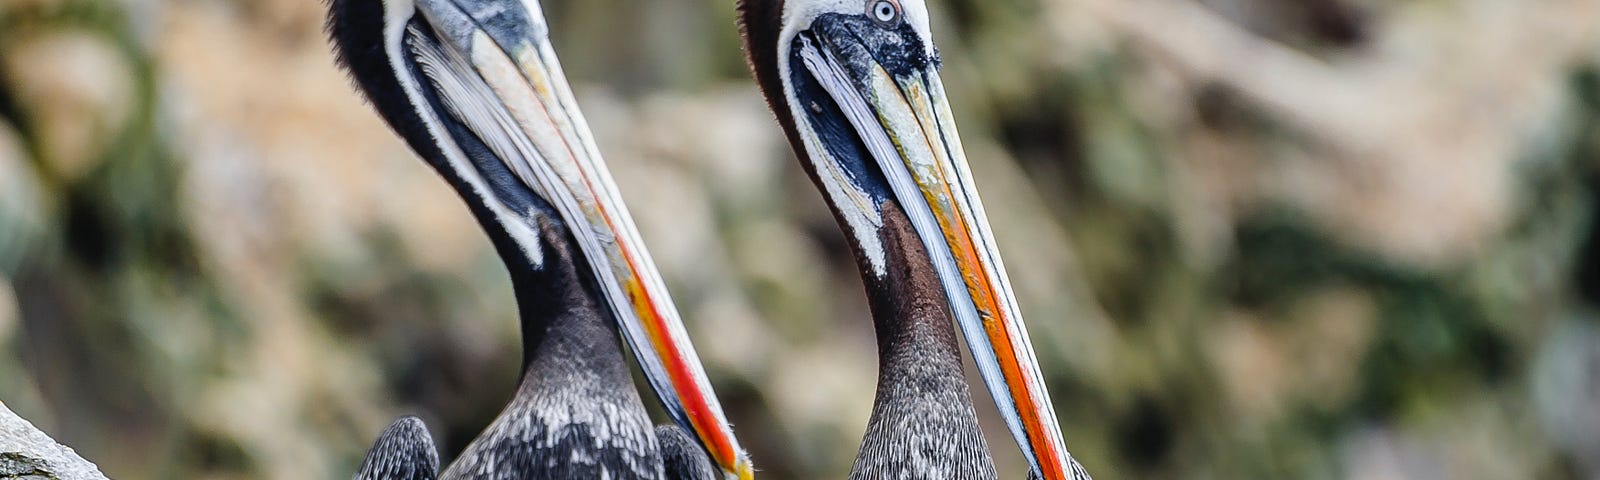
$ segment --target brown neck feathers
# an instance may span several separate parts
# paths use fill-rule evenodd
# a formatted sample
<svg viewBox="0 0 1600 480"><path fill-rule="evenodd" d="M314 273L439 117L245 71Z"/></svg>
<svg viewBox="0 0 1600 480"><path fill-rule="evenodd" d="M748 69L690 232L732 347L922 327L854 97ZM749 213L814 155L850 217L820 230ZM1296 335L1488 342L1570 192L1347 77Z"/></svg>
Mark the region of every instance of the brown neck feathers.
<svg viewBox="0 0 1600 480"><path fill-rule="evenodd" d="M931 348L939 351L922 354L959 355L952 319L942 285L929 255L907 216L897 203L890 201L881 206L884 225L878 232L885 252L884 276L877 276L858 253L858 258L874 319L881 356L907 346L923 350Z"/></svg>

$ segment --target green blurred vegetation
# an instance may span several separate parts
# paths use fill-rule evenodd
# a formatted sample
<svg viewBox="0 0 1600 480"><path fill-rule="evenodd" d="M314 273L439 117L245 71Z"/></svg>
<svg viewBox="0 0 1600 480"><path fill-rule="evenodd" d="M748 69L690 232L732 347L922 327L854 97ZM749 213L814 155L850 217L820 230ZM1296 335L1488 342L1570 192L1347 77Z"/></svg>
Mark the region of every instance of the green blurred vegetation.
<svg viewBox="0 0 1600 480"><path fill-rule="evenodd" d="M1537 2L1314 0L950 0L932 2L949 92L1072 450L1098 478L1592 478L1600 473L1600 4L1587 0ZM335 68L320 30L321 4L295 0L0 0L0 400L118 478L344 478L386 421L406 412L425 417L450 456L478 432L510 394L518 358L513 305L502 267L452 194L381 125ZM767 479L843 478L871 407L875 353L855 268L838 231L747 81L729 0L545 0L562 60L741 435ZM1020 478L1021 460L987 401L978 399L1005 478Z"/></svg>

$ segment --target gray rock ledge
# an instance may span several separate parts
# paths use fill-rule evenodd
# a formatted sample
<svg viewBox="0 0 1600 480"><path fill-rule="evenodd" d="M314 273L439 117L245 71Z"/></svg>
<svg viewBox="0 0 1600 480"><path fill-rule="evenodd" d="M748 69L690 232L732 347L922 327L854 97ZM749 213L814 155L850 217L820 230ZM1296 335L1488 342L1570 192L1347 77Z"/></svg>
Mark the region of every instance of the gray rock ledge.
<svg viewBox="0 0 1600 480"><path fill-rule="evenodd" d="M10 410L4 403L0 401L0 480L106 480L105 475L101 473L95 465L79 456L70 448L57 443L50 437Z"/></svg>

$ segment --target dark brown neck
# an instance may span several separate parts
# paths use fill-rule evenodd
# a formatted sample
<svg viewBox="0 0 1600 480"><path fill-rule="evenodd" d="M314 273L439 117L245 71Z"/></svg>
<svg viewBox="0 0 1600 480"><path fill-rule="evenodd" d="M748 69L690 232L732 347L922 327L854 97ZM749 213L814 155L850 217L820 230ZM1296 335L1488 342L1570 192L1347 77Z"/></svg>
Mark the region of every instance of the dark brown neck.
<svg viewBox="0 0 1600 480"><path fill-rule="evenodd" d="M884 274L879 277L859 251L857 256L873 315L884 370L894 368L891 362L905 358L905 348L917 348L915 355L947 357L959 366L959 350L945 294L929 255L907 216L892 200L882 206L883 227L878 232L884 251Z"/></svg>
<svg viewBox="0 0 1600 480"><path fill-rule="evenodd" d="M880 276L864 261L860 261L878 336L880 366L873 412L849 478L855 480L890 478L947 478L954 480L992 480L996 478L992 457L982 435L964 378L957 340L945 296L932 263L906 215L891 201L882 206L884 225L879 231L885 253L884 275ZM942 452L930 457L928 451Z"/></svg>

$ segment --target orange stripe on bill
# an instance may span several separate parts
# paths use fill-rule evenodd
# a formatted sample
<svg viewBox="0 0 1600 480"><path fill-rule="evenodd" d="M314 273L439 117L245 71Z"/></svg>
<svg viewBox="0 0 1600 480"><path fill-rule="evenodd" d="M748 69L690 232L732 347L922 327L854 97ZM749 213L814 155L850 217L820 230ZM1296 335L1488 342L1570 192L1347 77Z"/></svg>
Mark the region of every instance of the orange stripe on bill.
<svg viewBox="0 0 1600 480"><path fill-rule="evenodd" d="M910 184L894 188L935 263L955 315L989 389L1003 413L1018 444L1045 480L1071 479L1072 462L1066 450L1041 373L984 212L936 71L924 71L911 75L895 75L880 66L870 69L863 99L872 107L881 127L894 146L898 159L877 158L889 179Z"/></svg>

